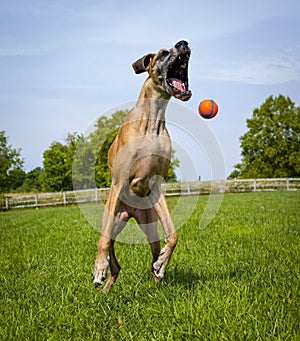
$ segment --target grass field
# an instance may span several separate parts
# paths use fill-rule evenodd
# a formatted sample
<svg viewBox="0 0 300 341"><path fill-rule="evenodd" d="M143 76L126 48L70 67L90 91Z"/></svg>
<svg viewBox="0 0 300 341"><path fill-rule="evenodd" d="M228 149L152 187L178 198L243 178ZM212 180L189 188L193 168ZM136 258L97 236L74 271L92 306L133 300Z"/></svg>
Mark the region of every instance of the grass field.
<svg viewBox="0 0 300 341"><path fill-rule="evenodd" d="M300 192L278 192L269 193L227 194L217 215L207 228L199 229L200 214L208 197L201 197L190 219L178 230L179 242L171 260L164 281L160 284L155 284L150 273L151 256L149 246L145 244L132 245L123 243L116 244L117 256L122 267L118 281L108 294L94 288L91 277L99 233L89 225L77 206L1 212L0 217L0 340L206 340L300 340ZM169 199L170 206L174 205L175 199ZM187 205L190 199L184 198Z"/></svg>

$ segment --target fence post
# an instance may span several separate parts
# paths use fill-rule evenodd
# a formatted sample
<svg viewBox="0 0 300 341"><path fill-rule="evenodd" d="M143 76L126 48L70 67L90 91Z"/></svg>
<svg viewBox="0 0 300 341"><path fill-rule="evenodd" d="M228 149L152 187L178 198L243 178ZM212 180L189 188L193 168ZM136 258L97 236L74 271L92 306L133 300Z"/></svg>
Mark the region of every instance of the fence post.
<svg viewBox="0 0 300 341"><path fill-rule="evenodd" d="M96 187L95 189L95 200L97 203L98 199L98 191Z"/></svg>
<svg viewBox="0 0 300 341"><path fill-rule="evenodd" d="M66 192L63 192L63 204L66 205L67 203Z"/></svg>
<svg viewBox="0 0 300 341"><path fill-rule="evenodd" d="M38 194L36 194L35 197L35 206L38 207Z"/></svg>
<svg viewBox="0 0 300 341"><path fill-rule="evenodd" d="M256 192L257 187L256 184L257 186L256 180L255 178L254 180L253 187L253 191Z"/></svg>
<svg viewBox="0 0 300 341"><path fill-rule="evenodd" d="M5 198L5 204L7 211L9 208L9 198L7 195Z"/></svg>

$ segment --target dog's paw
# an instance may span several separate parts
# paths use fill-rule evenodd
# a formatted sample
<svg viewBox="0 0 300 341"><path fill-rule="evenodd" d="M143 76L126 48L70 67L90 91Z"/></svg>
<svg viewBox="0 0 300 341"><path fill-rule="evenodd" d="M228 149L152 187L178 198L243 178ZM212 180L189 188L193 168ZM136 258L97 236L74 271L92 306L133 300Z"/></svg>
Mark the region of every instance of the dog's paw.
<svg viewBox="0 0 300 341"><path fill-rule="evenodd" d="M154 276L160 281L163 279L168 261L168 260L166 257L166 250L165 248L161 248L159 256L156 262L152 264L153 272Z"/></svg>
<svg viewBox="0 0 300 341"><path fill-rule="evenodd" d="M95 261L93 277L93 282L96 288L104 283L105 280L107 276L109 263L109 257L105 258L106 257L100 257L98 256Z"/></svg>
<svg viewBox="0 0 300 341"><path fill-rule="evenodd" d="M164 275L164 271L162 271L162 263L158 261L156 261L153 265L153 273L155 277L158 281L161 281L163 279Z"/></svg>
<svg viewBox="0 0 300 341"><path fill-rule="evenodd" d="M95 269L94 272L93 277L93 281L95 288L96 288L102 285L104 282L107 276L107 268L101 268L99 269Z"/></svg>

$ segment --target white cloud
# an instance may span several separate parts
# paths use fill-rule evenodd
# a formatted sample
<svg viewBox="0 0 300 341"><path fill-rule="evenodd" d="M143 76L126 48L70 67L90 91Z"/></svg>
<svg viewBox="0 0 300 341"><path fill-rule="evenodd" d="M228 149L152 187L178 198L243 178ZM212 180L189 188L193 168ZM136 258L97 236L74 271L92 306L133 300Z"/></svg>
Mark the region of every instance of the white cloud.
<svg viewBox="0 0 300 341"><path fill-rule="evenodd" d="M234 81L251 84L278 84L290 81L300 81L300 62L294 58L279 56L275 56L273 57L257 57L256 59L239 61L229 65L225 65L221 68L214 69L210 74L202 75L203 78L218 80Z"/></svg>

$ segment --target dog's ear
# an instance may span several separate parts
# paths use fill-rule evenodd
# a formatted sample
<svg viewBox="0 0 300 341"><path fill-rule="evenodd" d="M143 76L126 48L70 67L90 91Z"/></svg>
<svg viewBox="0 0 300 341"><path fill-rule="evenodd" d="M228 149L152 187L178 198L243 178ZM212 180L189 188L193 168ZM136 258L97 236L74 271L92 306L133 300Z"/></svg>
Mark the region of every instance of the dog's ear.
<svg viewBox="0 0 300 341"><path fill-rule="evenodd" d="M151 53L147 54L133 63L132 66L136 74L139 74L144 72L147 71L150 65L151 61L155 55L154 53Z"/></svg>

